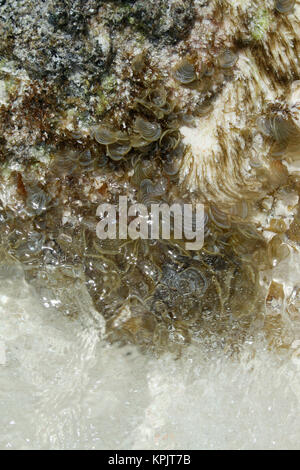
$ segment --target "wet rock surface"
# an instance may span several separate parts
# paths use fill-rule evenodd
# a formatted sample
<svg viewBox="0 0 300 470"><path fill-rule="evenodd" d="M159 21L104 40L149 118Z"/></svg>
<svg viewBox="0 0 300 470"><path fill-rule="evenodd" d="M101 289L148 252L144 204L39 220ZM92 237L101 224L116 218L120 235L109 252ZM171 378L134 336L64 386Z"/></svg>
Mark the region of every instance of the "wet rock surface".
<svg viewBox="0 0 300 470"><path fill-rule="evenodd" d="M46 305L55 305L65 314L77 317L79 310L70 293L75 288L82 289L106 321L109 340L136 343L144 350L169 348L177 353L186 344L212 338L211 342L228 350L266 325L269 331L281 322L265 321L266 301L270 286L266 277L260 283L260 274L288 258L290 250L298 250L298 204L300 189L298 163L299 159L299 10L291 1L287 9L270 0L249 2L168 0L104 1L18 1L0 3L1 58L0 65L0 161L1 239L4 259L8 256L22 263L28 279L41 294ZM126 194L132 202L204 203L207 220L205 246L196 253L187 252L181 243L172 239L166 246L160 242L101 246L95 232L97 207L101 202L117 203L118 196ZM276 344L286 347L280 334ZM151 275L142 268L149 263Z"/></svg>

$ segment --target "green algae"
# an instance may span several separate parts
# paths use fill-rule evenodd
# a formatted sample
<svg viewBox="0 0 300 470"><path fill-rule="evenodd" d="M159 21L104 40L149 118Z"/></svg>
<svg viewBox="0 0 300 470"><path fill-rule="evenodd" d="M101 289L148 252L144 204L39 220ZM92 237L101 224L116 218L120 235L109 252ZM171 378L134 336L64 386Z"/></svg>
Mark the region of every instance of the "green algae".
<svg viewBox="0 0 300 470"><path fill-rule="evenodd" d="M270 13L265 9L259 9L253 21L253 24L251 32L253 38L257 41L262 41L266 35L269 29L270 25L271 18L270 17Z"/></svg>

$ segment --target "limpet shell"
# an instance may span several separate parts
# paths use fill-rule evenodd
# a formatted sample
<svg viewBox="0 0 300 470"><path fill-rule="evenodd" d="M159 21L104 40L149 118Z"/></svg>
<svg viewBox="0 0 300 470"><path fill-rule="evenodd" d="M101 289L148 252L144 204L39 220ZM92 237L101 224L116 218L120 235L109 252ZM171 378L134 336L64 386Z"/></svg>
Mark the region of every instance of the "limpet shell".
<svg viewBox="0 0 300 470"><path fill-rule="evenodd" d="M117 132L113 131L109 126L100 125L93 128L93 135L96 141L101 144L104 145L109 145L114 143L118 140L118 136Z"/></svg>
<svg viewBox="0 0 300 470"><path fill-rule="evenodd" d="M174 79L178 82L184 85L190 84L190 83L194 82L197 78L196 72L194 67L192 63L188 60L184 59L175 67L173 75L174 75Z"/></svg>
<svg viewBox="0 0 300 470"><path fill-rule="evenodd" d="M161 127L159 123L153 123L146 120L141 117L138 117L135 122L134 128L136 132L138 132L143 138L149 142L153 142L158 140L160 138L161 134Z"/></svg>

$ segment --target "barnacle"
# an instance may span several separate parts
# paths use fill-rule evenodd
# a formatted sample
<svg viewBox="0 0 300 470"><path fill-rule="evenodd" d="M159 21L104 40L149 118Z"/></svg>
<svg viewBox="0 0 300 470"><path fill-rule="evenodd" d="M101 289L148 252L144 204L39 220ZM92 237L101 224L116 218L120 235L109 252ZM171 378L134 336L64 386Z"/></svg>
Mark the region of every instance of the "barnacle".
<svg viewBox="0 0 300 470"><path fill-rule="evenodd" d="M172 177L177 176L180 169L180 166L181 162L177 160L172 160L174 159L170 158L170 162L167 158L164 162L163 167L163 171L167 176Z"/></svg>
<svg viewBox="0 0 300 470"><path fill-rule="evenodd" d="M276 116L265 118L259 118L259 126L262 132L266 135L271 137L275 140L279 142L286 142L295 137L299 134L299 132L296 127L291 118L280 115L274 115Z"/></svg>
<svg viewBox="0 0 300 470"><path fill-rule="evenodd" d="M115 161L118 161L122 159L125 155L129 153L132 147L128 139L127 143L124 139L123 141L114 143L109 145L107 145L107 153L110 158Z"/></svg>
<svg viewBox="0 0 300 470"><path fill-rule="evenodd" d="M134 172L133 176L132 181L135 186L140 187L140 185L141 181L145 179L149 179L153 176L154 170L153 166L151 162L147 160L139 160L134 167Z"/></svg>
<svg viewBox="0 0 300 470"><path fill-rule="evenodd" d="M130 140L131 146L134 148L139 148L144 147L149 145L149 141L146 140L143 136L139 135L133 135Z"/></svg>
<svg viewBox="0 0 300 470"><path fill-rule="evenodd" d="M98 125L100 126L95 126L92 131L94 137L97 142L103 145L107 145L115 143L118 139L118 133L113 130L110 126L102 125Z"/></svg>
<svg viewBox="0 0 300 470"><path fill-rule="evenodd" d="M166 98L168 98L168 94L165 88L161 85L154 88L151 88L142 93L140 97L136 98L134 105L136 107L140 106L140 107L144 108L153 114L156 118L161 119L167 114L171 112L175 105L175 103L171 102Z"/></svg>
<svg viewBox="0 0 300 470"><path fill-rule="evenodd" d="M148 179L142 180L140 184L140 202L149 207L152 203L156 204L159 202L159 198L165 194L167 187L167 181L163 178L155 183Z"/></svg>
<svg viewBox="0 0 300 470"><path fill-rule="evenodd" d="M233 67L237 61L237 56L231 51L227 49L228 50L226 50L218 56L218 63L221 68L225 69L229 69Z"/></svg>
<svg viewBox="0 0 300 470"><path fill-rule="evenodd" d="M230 220L227 214L221 211L220 209L213 205L209 205L209 216L215 226L222 229L226 229L230 228Z"/></svg>
<svg viewBox="0 0 300 470"><path fill-rule="evenodd" d="M173 73L174 77L176 81L183 85L187 85L193 82L197 79L195 68L189 60L185 59L178 64L176 66Z"/></svg>
<svg viewBox="0 0 300 470"><path fill-rule="evenodd" d="M275 7L278 12L283 13L289 13L293 11L295 4L295 0L276 0L275 3Z"/></svg>
<svg viewBox="0 0 300 470"><path fill-rule="evenodd" d="M148 120L141 118L143 117L137 117L134 124L134 129L136 133L140 134L140 136L144 139L149 142L153 142L158 140L160 138L161 134L161 127L159 123L155 123L147 121Z"/></svg>
<svg viewBox="0 0 300 470"><path fill-rule="evenodd" d="M249 204L247 201L243 201L243 200L237 203L229 209L230 214L232 217L232 218L236 217L242 219L247 219L249 215L250 209Z"/></svg>
<svg viewBox="0 0 300 470"><path fill-rule="evenodd" d="M285 116L277 115L266 118L259 118L258 124L261 131L265 135L272 138L275 142L271 149L271 156L275 158L283 158L286 156L292 159L299 159L300 130L293 118L292 115Z"/></svg>
<svg viewBox="0 0 300 470"><path fill-rule="evenodd" d="M163 151L168 151L175 150L178 145L179 145L181 138L179 132L175 130L171 129L166 129L168 130L164 131L160 138L159 142L160 146Z"/></svg>
<svg viewBox="0 0 300 470"><path fill-rule="evenodd" d="M166 105L167 101L167 93L164 87L161 86L156 88L148 90L147 94L149 101L159 108L163 108Z"/></svg>

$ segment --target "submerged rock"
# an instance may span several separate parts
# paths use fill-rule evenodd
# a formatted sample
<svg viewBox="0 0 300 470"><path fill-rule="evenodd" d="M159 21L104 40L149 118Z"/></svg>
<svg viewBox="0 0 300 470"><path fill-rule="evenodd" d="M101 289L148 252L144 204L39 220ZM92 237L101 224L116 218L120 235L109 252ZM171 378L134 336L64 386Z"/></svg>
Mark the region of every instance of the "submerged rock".
<svg viewBox="0 0 300 470"><path fill-rule="evenodd" d="M269 338L281 322L265 321L274 293L285 295L284 289L274 289L267 273L290 256L290 250L298 250L299 150L299 8L291 2L171 0L101 1L94 0L69 2L50 0L44 2L17 0L0 4L0 28L3 39L0 51L0 199L1 203L0 226L2 247L10 257L22 263L28 279L42 295L47 306L53 305L70 316L79 315L80 310L71 294L72 289L82 289L105 319L107 340L136 343L142 350L161 352L168 349L178 353L186 343L201 342L231 350L257 332L267 330ZM104 202L114 204L123 195L148 207L153 203L203 203L205 207L205 244L194 253L185 249L183 241L111 241L101 244L96 236L97 206ZM282 337L275 344L286 344Z"/></svg>

